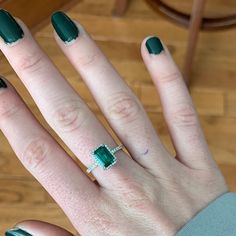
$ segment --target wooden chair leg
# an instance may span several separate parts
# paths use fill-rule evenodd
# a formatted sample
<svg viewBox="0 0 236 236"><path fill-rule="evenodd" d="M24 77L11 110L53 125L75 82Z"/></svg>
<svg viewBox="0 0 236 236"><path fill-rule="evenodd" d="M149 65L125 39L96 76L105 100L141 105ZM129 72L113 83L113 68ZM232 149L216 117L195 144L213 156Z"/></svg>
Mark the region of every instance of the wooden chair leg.
<svg viewBox="0 0 236 236"><path fill-rule="evenodd" d="M204 8L206 1L207 0L194 0L192 10L190 23L189 28L189 32L188 41L185 59L184 69L183 73L186 84L189 86L190 80L191 69L193 61L195 49L197 44L198 37L201 26L203 16Z"/></svg>
<svg viewBox="0 0 236 236"><path fill-rule="evenodd" d="M113 16L122 16L125 12L127 8L129 0L116 0L115 5L113 11Z"/></svg>

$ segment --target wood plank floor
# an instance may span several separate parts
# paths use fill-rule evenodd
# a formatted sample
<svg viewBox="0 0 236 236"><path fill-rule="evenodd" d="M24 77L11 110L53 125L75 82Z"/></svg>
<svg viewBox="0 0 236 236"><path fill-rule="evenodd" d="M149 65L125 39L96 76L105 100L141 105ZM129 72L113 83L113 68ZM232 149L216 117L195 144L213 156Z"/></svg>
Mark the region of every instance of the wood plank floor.
<svg viewBox="0 0 236 236"><path fill-rule="evenodd" d="M115 18L111 16L114 0L84 0L67 12L71 17L80 21L86 28L123 77L141 99L163 142L170 151L174 153L161 111L160 101L140 56L140 43L148 35L158 35L166 42L178 65L181 69L186 46L187 30L173 24L155 13L143 0L132 0L125 16L121 18ZM236 46L235 42L236 34L235 28L229 30L201 33L195 60L192 77L192 84L190 90L211 150L221 169L232 191L236 191L236 65ZM33 177L24 169L15 156L4 136L0 132L0 234L3 235L5 229L24 219L42 219L60 225L74 232L73 228L63 213ZM52 34L52 28L49 24L35 34L36 39L58 67L64 69L60 70L96 113L104 123L104 120L82 80L65 58L55 43ZM0 72L8 78L40 121L56 138L62 144L45 122L31 98L5 59L1 58ZM221 9L221 15L232 13L232 7L236 5L233 0L227 2L223 8L219 8L222 1L218 1L214 9L214 1L209 1L208 11L210 15L215 15L218 9ZM190 6L183 1L183 9L188 10ZM69 150L64 148L72 155Z"/></svg>

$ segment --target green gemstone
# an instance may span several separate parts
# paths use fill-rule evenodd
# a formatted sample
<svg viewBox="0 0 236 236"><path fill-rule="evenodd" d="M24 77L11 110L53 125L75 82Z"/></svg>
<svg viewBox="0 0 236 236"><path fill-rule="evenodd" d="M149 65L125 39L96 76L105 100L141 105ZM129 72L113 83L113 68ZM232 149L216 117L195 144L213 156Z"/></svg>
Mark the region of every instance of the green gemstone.
<svg viewBox="0 0 236 236"><path fill-rule="evenodd" d="M95 157L95 161L103 168L106 169L112 165L116 163L116 158L105 145L102 145L98 147L93 153Z"/></svg>

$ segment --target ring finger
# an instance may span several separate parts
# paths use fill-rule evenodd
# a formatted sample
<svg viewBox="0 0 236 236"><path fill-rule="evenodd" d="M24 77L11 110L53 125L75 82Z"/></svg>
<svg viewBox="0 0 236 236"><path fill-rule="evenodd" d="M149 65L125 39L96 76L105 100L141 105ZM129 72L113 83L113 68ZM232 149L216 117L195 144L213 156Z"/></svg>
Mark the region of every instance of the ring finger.
<svg viewBox="0 0 236 236"><path fill-rule="evenodd" d="M95 43L81 25L75 22L76 26L74 24L63 12L56 12L52 17L52 22L57 33L56 40L59 45L65 54L80 74L92 93L102 111L117 134L131 153L133 158L143 166L152 170L160 172L164 169L162 165L168 165L168 161L172 161L157 135L142 105L139 100L127 85ZM75 33L78 28L79 32L79 37Z"/></svg>

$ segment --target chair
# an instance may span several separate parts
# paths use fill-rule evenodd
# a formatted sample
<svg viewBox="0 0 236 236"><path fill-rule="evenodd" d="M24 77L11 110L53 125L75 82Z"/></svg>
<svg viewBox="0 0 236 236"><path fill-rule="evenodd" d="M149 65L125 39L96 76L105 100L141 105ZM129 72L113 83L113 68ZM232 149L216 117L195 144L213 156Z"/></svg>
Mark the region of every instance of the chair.
<svg viewBox="0 0 236 236"><path fill-rule="evenodd" d="M183 73L184 78L187 85L189 86L190 82L192 64L193 62L194 54L197 44L198 36L201 29L206 30L216 30L233 26L236 26L236 15L229 16L220 18L203 18L204 8L207 0L194 0L193 3L191 15L187 15L172 8L166 4L161 0L145 0L151 6L159 13L163 15L171 20L184 26L189 28L189 32L188 41L185 58ZM118 16L122 16L127 8L128 6L129 0L116 0L115 6L113 11L113 15Z"/></svg>

